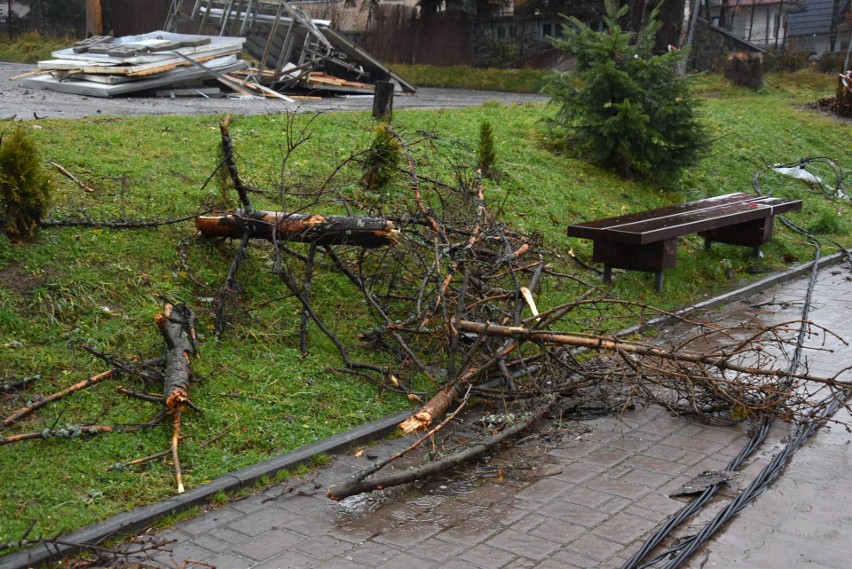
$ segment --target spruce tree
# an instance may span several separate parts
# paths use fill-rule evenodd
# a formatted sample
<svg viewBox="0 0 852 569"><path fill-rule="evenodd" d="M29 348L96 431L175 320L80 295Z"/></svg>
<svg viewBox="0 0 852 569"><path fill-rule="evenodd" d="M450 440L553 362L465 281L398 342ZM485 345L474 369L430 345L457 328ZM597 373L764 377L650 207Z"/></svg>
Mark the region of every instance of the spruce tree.
<svg viewBox="0 0 852 569"><path fill-rule="evenodd" d="M622 30L618 23L628 10L628 6L618 8L614 0L607 0L604 31L596 32L576 18L568 17L561 37L553 40L554 45L565 54L576 58L576 70L564 73L555 73L549 77L545 89L558 109L552 123L563 136L563 144L597 165L613 169L624 177L638 176L669 184L675 181L684 168L696 162L707 143L707 135L697 116L697 101L691 93L687 79L679 74L678 67L685 55L681 50L657 55L653 53L655 36L660 27L656 8L651 14L645 28L638 34Z"/></svg>

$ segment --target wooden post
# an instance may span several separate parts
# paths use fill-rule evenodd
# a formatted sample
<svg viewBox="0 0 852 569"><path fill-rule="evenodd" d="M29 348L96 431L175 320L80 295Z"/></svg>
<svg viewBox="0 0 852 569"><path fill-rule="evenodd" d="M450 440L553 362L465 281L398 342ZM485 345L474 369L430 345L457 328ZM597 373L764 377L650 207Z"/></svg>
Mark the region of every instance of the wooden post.
<svg viewBox="0 0 852 569"><path fill-rule="evenodd" d="M373 119L380 120L384 120L388 122L392 120L394 90L395 86L392 82L382 81L377 81L375 85L373 106L372 115Z"/></svg>
<svg viewBox="0 0 852 569"><path fill-rule="evenodd" d="M852 72L848 72L844 75L839 75L836 92L835 113L840 116L848 117L852 117Z"/></svg>
<svg viewBox="0 0 852 569"><path fill-rule="evenodd" d="M86 0L86 33L87 37L103 35L103 25L102 4L101 0Z"/></svg>

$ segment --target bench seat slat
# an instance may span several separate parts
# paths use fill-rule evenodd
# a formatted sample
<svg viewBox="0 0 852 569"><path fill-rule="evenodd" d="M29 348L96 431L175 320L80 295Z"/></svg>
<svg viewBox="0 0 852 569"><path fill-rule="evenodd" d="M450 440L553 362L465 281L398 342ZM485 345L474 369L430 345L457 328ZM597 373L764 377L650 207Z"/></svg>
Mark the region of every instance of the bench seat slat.
<svg viewBox="0 0 852 569"><path fill-rule="evenodd" d="M568 236L592 239L600 237L600 233L611 227L660 217L665 217L684 214L692 211L723 206L728 204L742 202L754 199L754 195L742 193L733 193L702 200L632 213L571 225L568 229Z"/></svg>
<svg viewBox="0 0 852 569"><path fill-rule="evenodd" d="M769 217L800 207L801 202L797 200L784 201L777 198L769 198L762 201L758 200L728 204L718 207L699 210L678 216L664 217L607 228L603 236L604 240L640 244L650 243L674 237L695 233Z"/></svg>

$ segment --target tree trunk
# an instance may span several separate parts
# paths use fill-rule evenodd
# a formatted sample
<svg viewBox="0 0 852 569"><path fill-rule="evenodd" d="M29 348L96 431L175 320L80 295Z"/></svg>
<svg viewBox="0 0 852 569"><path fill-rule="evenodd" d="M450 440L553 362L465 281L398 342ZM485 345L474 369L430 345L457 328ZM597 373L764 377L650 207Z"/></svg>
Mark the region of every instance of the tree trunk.
<svg viewBox="0 0 852 569"><path fill-rule="evenodd" d="M167 304L161 314L157 315L156 320L164 339L166 347L164 377L164 399L169 412L182 411L189 402L188 390L191 377L191 357L196 354L194 342L194 312L184 304L173 305Z"/></svg>
<svg viewBox="0 0 852 569"><path fill-rule="evenodd" d="M837 115L847 117L852 117L852 72L838 76L838 83L836 91L835 107L834 111Z"/></svg>
<svg viewBox="0 0 852 569"><path fill-rule="evenodd" d="M342 216L324 216L316 214L288 214L280 212L253 211L250 215L239 209L235 213L216 217L196 217L196 227L206 237L224 237L241 238L247 230L250 237L271 240L296 241L321 245L334 245L345 244L373 248L396 244L398 232L392 221L379 218Z"/></svg>
<svg viewBox="0 0 852 569"><path fill-rule="evenodd" d="M669 46L676 47L680 47L681 41L681 34L683 22L685 2L669 0L663 3L660 8L659 17L661 25L655 39L655 52L659 54L665 53L669 51Z"/></svg>
<svg viewBox="0 0 852 569"><path fill-rule="evenodd" d="M173 434L170 447L176 475L177 492L182 495L184 488L178 452L181 424L181 414L185 407L191 404L188 391L192 373L191 366L191 357L196 355L194 323L195 313L183 303L175 305L167 304L162 313L157 315L156 320L165 342L164 401L173 422Z"/></svg>
<svg viewBox="0 0 852 569"><path fill-rule="evenodd" d="M103 34L103 24L102 5L101 0L86 0L86 33L87 37L98 36Z"/></svg>

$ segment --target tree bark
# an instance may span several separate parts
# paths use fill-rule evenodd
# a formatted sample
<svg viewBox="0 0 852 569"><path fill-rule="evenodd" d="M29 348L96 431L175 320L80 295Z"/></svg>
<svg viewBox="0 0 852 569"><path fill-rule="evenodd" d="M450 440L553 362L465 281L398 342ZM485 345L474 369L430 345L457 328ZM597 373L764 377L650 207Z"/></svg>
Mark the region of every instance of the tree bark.
<svg viewBox="0 0 852 569"><path fill-rule="evenodd" d="M188 390L191 377L191 356L197 355L194 340L194 312L183 303L175 305L167 304L161 314L157 315L156 320L164 339L166 347L164 377L164 395L165 403L171 413L182 411L189 402Z"/></svg>
<svg viewBox="0 0 852 569"><path fill-rule="evenodd" d="M185 407L191 404L188 391L192 373L191 366L191 356L196 355L194 323L195 313L183 303L175 305L167 304L161 314L157 315L156 320L165 341L164 400L173 424L173 434L170 446L176 477L177 492L182 495L184 488L178 452L181 426L181 414Z"/></svg>
<svg viewBox="0 0 852 569"><path fill-rule="evenodd" d="M392 119L394 92L395 85L388 81L376 81L374 89L374 97L372 113L372 118L376 120L382 120L389 123Z"/></svg>
<svg viewBox="0 0 852 569"><path fill-rule="evenodd" d="M101 0L86 0L86 33L88 37L103 35L103 24L102 5Z"/></svg>
<svg viewBox="0 0 852 569"><path fill-rule="evenodd" d="M222 237L241 238L246 230L252 238L272 240L295 241L320 245L355 245L367 248L374 248L396 244L399 231L395 227L392 221L380 218L341 216L324 216L316 214L290 214L279 212L254 211L250 214L242 210L238 210L232 214L214 217L203 216L196 218L196 227L206 237Z"/></svg>

